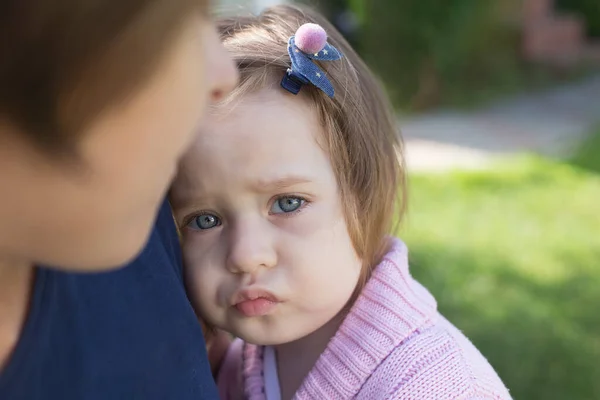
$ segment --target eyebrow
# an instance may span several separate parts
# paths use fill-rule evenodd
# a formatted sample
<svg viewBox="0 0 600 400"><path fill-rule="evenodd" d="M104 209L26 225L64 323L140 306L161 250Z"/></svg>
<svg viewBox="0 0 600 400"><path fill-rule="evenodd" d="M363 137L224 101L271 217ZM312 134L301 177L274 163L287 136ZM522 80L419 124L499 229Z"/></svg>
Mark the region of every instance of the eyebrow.
<svg viewBox="0 0 600 400"><path fill-rule="evenodd" d="M259 179L255 181L251 184L251 189L257 192L268 192L280 190L296 185L300 184L309 183L313 181L313 180L307 177L297 176L285 176L283 177L279 177L272 179Z"/></svg>

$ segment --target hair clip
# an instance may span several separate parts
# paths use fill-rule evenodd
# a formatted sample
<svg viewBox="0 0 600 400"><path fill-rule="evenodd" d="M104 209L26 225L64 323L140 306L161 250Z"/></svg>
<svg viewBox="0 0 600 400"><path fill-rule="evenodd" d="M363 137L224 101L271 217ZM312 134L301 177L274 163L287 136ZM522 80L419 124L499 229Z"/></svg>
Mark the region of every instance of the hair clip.
<svg viewBox="0 0 600 400"><path fill-rule="evenodd" d="M330 97L334 97L334 89L324 72L312 61L332 61L341 59L342 55L335 47L327 43L327 35L324 29L320 25L311 23L305 23L297 30L295 35L289 38L288 45L288 51L291 61L291 67L288 69L281 82L282 87L293 94L298 94L302 86L306 84L311 83L323 91Z"/></svg>

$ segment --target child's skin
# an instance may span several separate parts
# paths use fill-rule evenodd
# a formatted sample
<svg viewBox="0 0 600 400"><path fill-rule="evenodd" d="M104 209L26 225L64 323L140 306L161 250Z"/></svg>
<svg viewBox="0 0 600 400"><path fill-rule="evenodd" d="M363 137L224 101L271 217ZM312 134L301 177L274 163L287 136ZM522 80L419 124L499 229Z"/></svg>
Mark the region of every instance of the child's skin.
<svg viewBox="0 0 600 400"><path fill-rule="evenodd" d="M209 323L249 342L276 346L282 398L291 398L341 323L344 308L352 296L359 279L362 264L353 247L343 214L341 196L328 155L318 142L323 132L316 115L302 95L295 97L277 87L246 95L232 104L215 109L206 128L185 156L172 191L172 202L178 224L182 227L184 258L188 288L195 308Z"/></svg>

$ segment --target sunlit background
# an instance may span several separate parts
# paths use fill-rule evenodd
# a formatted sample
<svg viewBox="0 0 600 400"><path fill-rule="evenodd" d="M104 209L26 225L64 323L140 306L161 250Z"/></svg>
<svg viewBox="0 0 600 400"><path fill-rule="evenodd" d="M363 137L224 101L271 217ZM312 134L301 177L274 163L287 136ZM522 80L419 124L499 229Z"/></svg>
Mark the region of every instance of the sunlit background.
<svg viewBox="0 0 600 400"><path fill-rule="evenodd" d="M409 244L413 274L437 296L440 310L470 337L498 371L516 399L577 400L600 398L600 0L323 0L311 1L336 24L382 80L397 109L399 122L405 141L410 180L410 207L399 235ZM218 5L221 12L255 12L280 0L247 1L221 0Z"/></svg>

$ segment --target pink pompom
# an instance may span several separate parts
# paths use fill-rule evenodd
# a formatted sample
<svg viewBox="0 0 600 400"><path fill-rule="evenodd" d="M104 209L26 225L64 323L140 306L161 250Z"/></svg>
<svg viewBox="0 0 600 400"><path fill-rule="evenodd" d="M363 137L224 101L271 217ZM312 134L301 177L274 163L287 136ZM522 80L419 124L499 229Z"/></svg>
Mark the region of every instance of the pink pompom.
<svg viewBox="0 0 600 400"><path fill-rule="evenodd" d="M305 23L296 31L295 38L295 43L298 48L305 53L311 54L315 54L321 51L325 46L327 42L327 34L323 28L320 25L312 23Z"/></svg>

